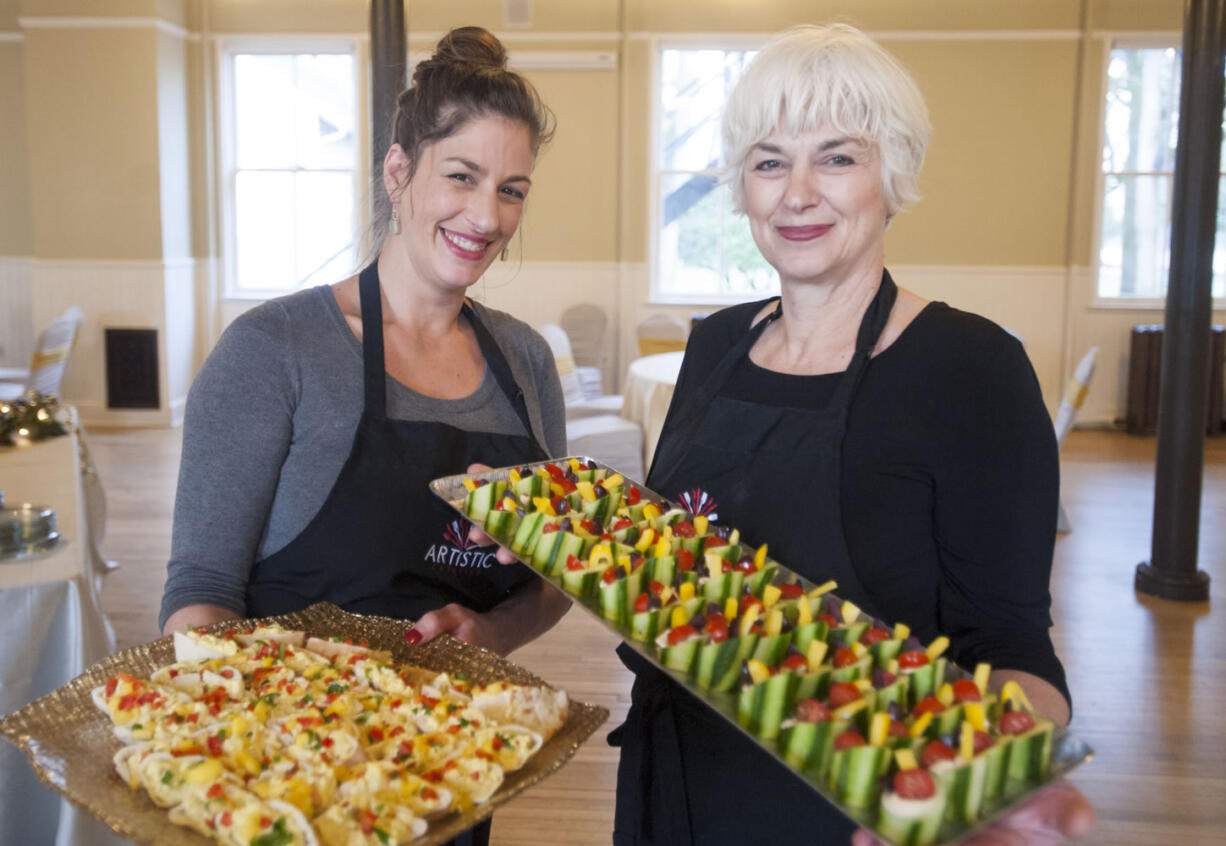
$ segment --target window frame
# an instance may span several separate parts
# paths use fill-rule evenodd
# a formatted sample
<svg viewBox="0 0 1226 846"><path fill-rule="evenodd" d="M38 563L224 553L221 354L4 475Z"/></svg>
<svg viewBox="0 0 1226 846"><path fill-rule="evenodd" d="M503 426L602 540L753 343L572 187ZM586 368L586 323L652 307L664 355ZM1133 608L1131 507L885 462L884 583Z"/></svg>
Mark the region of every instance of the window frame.
<svg viewBox="0 0 1226 846"><path fill-rule="evenodd" d="M650 41L650 85L651 107L650 111L648 167L648 202L651 208L646 218L648 222L649 303L661 305L712 306L727 306L748 301L745 294L711 294L687 295L663 291L659 262L661 229L663 224L660 191L664 176L676 173L670 170L666 175L663 165L661 145L661 123L663 115L662 92L662 54L664 50L709 50L742 51L761 50L769 36L760 35L696 36L678 36L655 36Z"/></svg>
<svg viewBox="0 0 1226 846"><path fill-rule="evenodd" d="M217 70L217 122L216 177L217 215L220 273L220 300L241 303L258 302L293 292L282 289L238 288L237 281L236 182L237 174L234 61L236 56L253 54L276 55L327 54L352 56L354 64L354 92L356 139L356 157L352 173L355 212L352 224L356 255L361 253L361 233L369 223L368 197L364 187L369 178L369 143L368 110L365 104L366 85L360 39L351 35L285 36L227 35L216 37L214 58Z"/></svg>
<svg viewBox="0 0 1226 846"><path fill-rule="evenodd" d="M1144 311L1165 310L1166 297L1101 296L1100 291L1100 279L1102 271L1101 253L1103 241L1103 220L1105 213L1105 190L1107 174L1102 165L1103 150L1106 138L1106 121L1107 117L1106 96L1110 82L1109 73L1112 54L1116 49L1183 49L1180 32L1143 34L1113 35L1105 40L1105 48L1102 52L1099 79L1096 141L1094 151L1095 193L1094 197L1092 275L1093 282L1091 308L1103 310ZM1226 308L1226 297L1212 299L1211 309L1218 310ZM1219 172L1226 178L1226 158L1219 165ZM1226 203L1226 195L1219 196L1219 205Z"/></svg>

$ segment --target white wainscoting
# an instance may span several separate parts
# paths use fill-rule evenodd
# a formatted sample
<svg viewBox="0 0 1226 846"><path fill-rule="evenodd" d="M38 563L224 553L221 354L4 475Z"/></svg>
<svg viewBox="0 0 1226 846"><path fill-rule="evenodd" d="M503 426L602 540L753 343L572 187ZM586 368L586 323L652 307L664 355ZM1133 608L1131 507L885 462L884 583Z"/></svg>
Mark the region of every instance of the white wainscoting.
<svg viewBox="0 0 1226 846"><path fill-rule="evenodd" d="M34 325L42 325L72 305L79 305L86 315L61 388L62 399L77 406L84 424L104 426L164 426L176 423L176 408L180 413L193 372L195 325L194 289L196 269L192 259L136 261L98 261L34 260L31 264L32 309ZM107 408L105 368L105 328L157 329L160 408L145 410L120 410Z"/></svg>
<svg viewBox="0 0 1226 846"><path fill-rule="evenodd" d="M36 333L34 329L30 275L30 259L26 257L0 257L0 367L22 368L28 366Z"/></svg>

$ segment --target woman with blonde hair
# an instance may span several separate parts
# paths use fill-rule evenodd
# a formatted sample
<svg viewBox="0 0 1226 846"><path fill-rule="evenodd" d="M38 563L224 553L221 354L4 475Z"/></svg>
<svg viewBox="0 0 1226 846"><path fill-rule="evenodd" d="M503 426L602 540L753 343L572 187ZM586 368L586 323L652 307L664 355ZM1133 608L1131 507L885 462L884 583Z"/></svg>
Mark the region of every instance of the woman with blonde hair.
<svg viewBox="0 0 1226 846"><path fill-rule="evenodd" d="M729 308L706 319L692 334L647 485L673 500L696 492L751 543L769 543L772 556L816 583L835 578L840 594L881 620L907 622L922 640L949 635L951 657L964 667L991 662L993 685L1019 680L1038 710L1063 725L1070 717L1068 688L1049 636L1049 580L1057 514L1058 468L1053 431L1031 366L1018 342L993 323L897 287L885 267L885 234L894 215L919 198L918 181L930 134L926 107L915 83L895 58L852 26L802 26L773 39L750 65L728 101L722 133L734 204L747 217L757 248L779 274L781 296ZM759 748L624 646L622 659L637 675L627 721L609 740L621 748L614 844L847 843L855 827ZM993 831L1013 842L1046 842L1083 829L1092 814L1081 795L1062 784L1044 793L1037 806Z"/></svg>

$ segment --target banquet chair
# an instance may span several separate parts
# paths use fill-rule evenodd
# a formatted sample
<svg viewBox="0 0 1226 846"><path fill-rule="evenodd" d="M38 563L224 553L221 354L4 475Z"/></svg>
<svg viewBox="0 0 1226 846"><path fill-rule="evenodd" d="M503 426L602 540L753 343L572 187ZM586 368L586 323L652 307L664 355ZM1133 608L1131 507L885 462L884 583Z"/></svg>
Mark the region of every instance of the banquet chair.
<svg viewBox="0 0 1226 846"><path fill-rule="evenodd" d="M83 319L83 312L78 306L72 306L45 327L40 334L31 358L29 369L21 386L11 382L4 383L11 386L5 394L0 396L0 400L15 399L28 390L43 395L58 394L70 353Z"/></svg>
<svg viewBox="0 0 1226 846"><path fill-rule="evenodd" d="M562 386L567 419L569 420L601 415L620 414L623 404L623 397L619 395L599 395L591 398L584 389L576 369L568 335L561 327L555 324L547 324L541 327L540 331L552 350Z"/></svg>
<svg viewBox="0 0 1226 846"><path fill-rule="evenodd" d="M588 398L594 398L603 394L603 377L608 321L605 311L599 306L589 303L583 303L569 307L563 311L560 322L570 341L576 369L582 387Z"/></svg>
<svg viewBox="0 0 1226 846"><path fill-rule="evenodd" d="M640 320L636 327L636 336L640 355L644 356L667 352L684 350L689 332L685 323L677 317L665 314L652 314Z"/></svg>
<svg viewBox="0 0 1226 846"><path fill-rule="evenodd" d="M1079 362L1067 385L1056 416L1054 426L1058 450L1061 446L1071 428L1078 412L1084 404L1095 369L1095 364L1098 351L1098 347L1091 347ZM1058 506L1057 533L1067 533L1073 528L1061 501Z"/></svg>

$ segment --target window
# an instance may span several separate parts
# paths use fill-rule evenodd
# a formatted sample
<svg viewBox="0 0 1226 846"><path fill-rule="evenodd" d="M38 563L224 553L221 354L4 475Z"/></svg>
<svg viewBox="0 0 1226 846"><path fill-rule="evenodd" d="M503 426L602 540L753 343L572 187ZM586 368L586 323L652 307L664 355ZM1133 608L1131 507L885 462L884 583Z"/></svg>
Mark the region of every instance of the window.
<svg viewBox="0 0 1226 846"><path fill-rule="evenodd" d="M724 104L740 75L755 55L755 51L708 49L663 49L659 53L659 81L654 152L654 297L659 300L716 302L745 300L778 291L777 275L759 254L744 217L732 212L729 188L718 185L712 170L721 164L720 121Z"/></svg>
<svg viewBox="0 0 1226 846"><path fill-rule="evenodd" d="M358 171L359 147L357 127L355 60L351 44L342 49L305 51L269 50L267 45L234 44L223 50L221 97L222 133L222 196L226 294L232 297L266 297L291 292L306 286L335 281L351 272L356 262Z"/></svg>
<svg viewBox="0 0 1226 846"><path fill-rule="evenodd" d="M1169 271L1173 175L1177 142L1181 51L1173 47L1114 47L1109 57L1102 157L1102 219L1099 248L1098 297L1104 299L1159 299L1165 296ZM1215 298L1226 297L1226 245L1223 206L1219 201L1212 293ZM1226 199L1226 186L1219 177L1219 195Z"/></svg>

